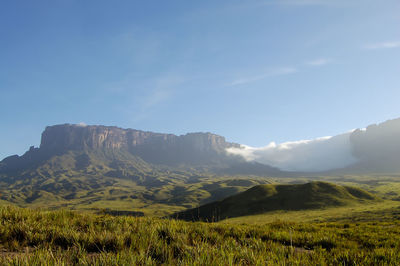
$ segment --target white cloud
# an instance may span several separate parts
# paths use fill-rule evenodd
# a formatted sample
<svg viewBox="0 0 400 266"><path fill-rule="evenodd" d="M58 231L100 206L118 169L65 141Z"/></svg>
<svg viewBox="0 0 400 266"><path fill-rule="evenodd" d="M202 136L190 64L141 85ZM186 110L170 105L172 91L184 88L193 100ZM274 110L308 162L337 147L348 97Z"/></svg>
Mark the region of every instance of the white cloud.
<svg viewBox="0 0 400 266"><path fill-rule="evenodd" d="M86 123L82 122L79 123L75 125L81 127L85 127L88 125Z"/></svg>
<svg viewBox="0 0 400 266"><path fill-rule="evenodd" d="M323 66L328 64L332 62L332 60L327 58L320 58L310 61L306 62L306 65L311 66Z"/></svg>
<svg viewBox="0 0 400 266"><path fill-rule="evenodd" d="M370 44L364 46L363 48L367 50L376 50L385 49L400 48L400 41L391 41L389 42L385 42Z"/></svg>
<svg viewBox="0 0 400 266"><path fill-rule="evenodd" d="M351 146L349 137L351 132L333 137L324 137L311 140L304 140L292 142L287 142L279 144L272 142L268 145L264 147L252 147L243 145L241 148L231 148L226 151L229 153L239 155L250 161L255 161L277 167L283 170L294 171L322 171L332 169L345 167L357 161L352 154Z"/></svg>
<svg viewBox="0 0 400 266"><path fill-rule="evenodd" d="M262 80L267 78L270 77L282 75L291 74L297 72L297 69L292 67L284 67L282 68L278 68L269 70L259 75L244 77L237 79L229 83L228 86L234 86L246 84Z"/></svg>

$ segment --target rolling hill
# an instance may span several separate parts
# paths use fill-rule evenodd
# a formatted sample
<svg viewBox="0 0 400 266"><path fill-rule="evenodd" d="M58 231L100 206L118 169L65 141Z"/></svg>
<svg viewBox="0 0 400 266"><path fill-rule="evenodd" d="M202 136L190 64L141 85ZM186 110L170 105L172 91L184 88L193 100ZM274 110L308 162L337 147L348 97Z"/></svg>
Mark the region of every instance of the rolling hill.
<svg viewBox="0 0 400 266"><path fill-rule="evenodd" d="M258 214L278 210L297 210L318 209L322 208L348 205L359 202L365 202L378 200L377 197L364 190L352 187L335 185L331 183L318 181L304 184L286 185L277 185L271 184L254 186L246 191L229 197L223 200L211 203L185 211L177 213L172 216L180 219L194 221L198 220L207 221L218 221L226 218L250 215Z"/></svg>
<svg viewBox="0 0 400 266"><path fill-rule="evenodd" d="M20 206L81 209L142 212L162 216L212 202L244 191L254 186L273 182L286 183L291 178L297 182L306 182L312 180L320 180L325 176L340 176L387 172L397 174L400 170L398 161L400 157L397 141L400 131L400 120L396 119L355 131L351 134L352 151L358 162L343 169L336 169L325 172L288 172L259 162L246 160L243 156L229 154L227 150L232 148L241 149L241 145L226 141L224 137L209 133L189 133L181 136L114 127L67 124L46 127L42 135L40 147L31 147L23 156L14 155L0 161L0 201ZM376 180L381 179L383 175L377 175Z"/></svg>
<svg viewBox="0 0 400 266"><path fill-rule="evenodd" d="M277 175L281 173L278 169L255 163L249 163L239 157L231 156L225 153L225 148L237 146L238 144L227 142L223 137L209 133L192 133L180 136L103 126L86 126L66 124L47 127L42 135L40 147L31 147L23 156L13 155L0 162L0 200L22 206L58 208L62 207L91 209L96 210L107 209L116 210L143 211L147 213L160 212L173 212L222 198L242 191L254 185L267 183L268 179L248 175ZM223 177L227 175L247 174L245 180L241 177Z"/></svg>

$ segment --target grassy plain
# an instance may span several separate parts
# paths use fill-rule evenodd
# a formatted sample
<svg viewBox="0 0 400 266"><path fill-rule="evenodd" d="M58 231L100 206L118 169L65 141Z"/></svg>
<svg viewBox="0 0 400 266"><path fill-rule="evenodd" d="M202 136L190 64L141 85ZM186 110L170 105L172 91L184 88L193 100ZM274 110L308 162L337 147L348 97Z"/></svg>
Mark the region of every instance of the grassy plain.
<svg viewBox="0 0 400 266"><path fill-rule="evenodd" d="M128 179L111 179L88 176L72 180L67 177L51 180L46 183L34 182L29 185L39 190L33 194L24 188L23 181L14 182L9 190L2 190L0 204L0 265L151 265L266 265L400 265L400 175L386 175L279 178L196 176L182 178L178 173L173 173L174 178L168 180L165 175L156 177L149 184ZM321 208L314 210L284 211L273 211L264 214L227 219L217 223L185 222L160 217L237 193L259 184L289 184L302 183L319 180L362 188L380 197L383 201L357 203L346 206ZM114 216L96 213L106 209L113 211L125 211L142 212L146 217ZM75 187L74 193L67 189L72 183ZM60 208L65 210L50 210Z"/></svg>
<svg viewBox="0 0 400 266"><path fill-rule="evenodd" d="M357 187L373 193L382 199L393 200L400 200L400 175L339 176L326 177L322 176L311 176L291 178L282 178L247 176L233 176L201 175L185 172L158 172L146 177L149 181L139 181L133 178L116 178L86 173L79 177L70 177L68 172L59 174L54 177L47 177L42 179L36 176L27 181L19 180L4 183L0 177L0 205L12 204L22 207L55 209L64 208L96 212L106 209L118 211L131 211L142 212L146 215L160 217L187 209L192 208L242 192L256 185L263 184L287 184L304 183L312 181L325 181L337 184Z"/></svg>
<svg viewBox="0 0 400 266"><path fill-rule="evenodd" d="M0 265L9 265L128 265L267 265L400 265L400 220L365 222L316 222L312 223L292 222L277 220L259 225L220 223L197 223L146 217L117 217L61 210L57 211L43 211L10 207L0 207Z"/></svg>
<svg viewBox="0 0 400 266"><path fill-rule="evenodd" d="M246 216L231 218L221 221L222 223L237 224L261 224L270 223L277 220L279 220L305 223L336 222L351 222L355 223L360 222L385 221L400 220L400 201L385 200L385 201L357 204L353 204L349 206L331 207L321 209L309 210L283 211L277 211L256 215Z"/></svg>

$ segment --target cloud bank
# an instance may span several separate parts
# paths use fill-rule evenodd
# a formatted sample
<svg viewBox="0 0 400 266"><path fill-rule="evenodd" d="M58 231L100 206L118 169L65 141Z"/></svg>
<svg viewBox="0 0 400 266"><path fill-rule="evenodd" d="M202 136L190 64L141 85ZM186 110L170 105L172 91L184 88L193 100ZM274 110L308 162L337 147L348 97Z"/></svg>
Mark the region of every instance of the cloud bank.
<svg viewBox="0 0 400 266"><path fill-rule="evenodd" d="M74 124L79 127L85 127L88 125L84 122L81 122L77 124Z"/></svg>
<svg viewBox="0 0 400 266"><path fill-rule="evenodd" d="M268 145L264 147L253 147L242 145L241 148L229 148L226 152L236 155L240 155L248 161L254 161L280 168L281 170L292 171L321 171L345 167L357 161L357 160L352 154L352 147L350 141L350 136L352 132L348 132L334 137L324 137L311 140L304 140L292 142L287 142L279 144L272 142Z"/></svg>
<svg viewBox="0 0 400 266"><path fill-rule="evenodd" d="M364 45L364 49L369 50L374 50L387 49L400 48L400 41L392 41L388 42L383 42L379 43L369 44L365 46Z"/></svg>

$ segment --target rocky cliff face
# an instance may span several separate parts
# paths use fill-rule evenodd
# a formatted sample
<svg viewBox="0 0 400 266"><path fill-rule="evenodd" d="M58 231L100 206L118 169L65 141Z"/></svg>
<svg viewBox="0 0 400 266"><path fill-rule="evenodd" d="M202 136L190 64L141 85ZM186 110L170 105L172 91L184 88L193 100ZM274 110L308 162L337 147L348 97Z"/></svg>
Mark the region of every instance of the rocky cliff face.
<svg viewBox="0 0 400 266"><path fill-rule="evenodd" d="M43 152L60 154L70 150L121 150L138 156L147 161L152 163L169 164L191 163L200 164L217 160L225 156L225 149L231 147L238 147L238 144L226 142L224 137L209 133L191 133L184 135L178 136L171 134L163 134L130 129L122 129L117 127L97 126L82 126L78 125L64 124L64 125L48 126L42 134L40 148Z"/></svg>
<svg viewBox="0 0 400 266"><path fill-rule="evenodd" d="M83 126L77 125L66 124L62 125L48 126L42 134L40 148L47 150L71 150L94 149L127 149L131 146L136 146L145 143L147 139L156 137L158 135L163 135L165 139L168 135L154 133L128 129L123 129L115 127L97 126Z"/></svg>
<svg viewBox="0 0 400 266"><path fill-rule="evenodd" d="M104 126L86 126L67 124L46 127L42 135L40 148L31 147L23 156L14 155L6 158L0 162L0 181L15 182L19 180L40 180L36 182L54 178L93 176L101 180L109 178L123 178L133 180L137 182L149 182L150 185L163 184L169 181L157 180L158 176L169 177L169 172L179 172L179 178L190 176L194 173L203 173L257 175L280 175L280 170L265 165L249 163L242 158L226 154L226 148L241 146L238 144L227 142L224 137L209 133L191 133L181 136Z"/></svg>

